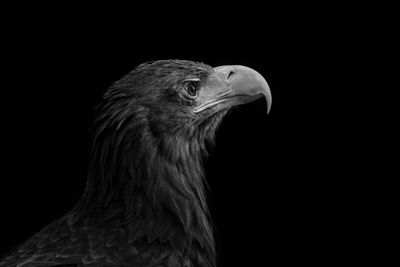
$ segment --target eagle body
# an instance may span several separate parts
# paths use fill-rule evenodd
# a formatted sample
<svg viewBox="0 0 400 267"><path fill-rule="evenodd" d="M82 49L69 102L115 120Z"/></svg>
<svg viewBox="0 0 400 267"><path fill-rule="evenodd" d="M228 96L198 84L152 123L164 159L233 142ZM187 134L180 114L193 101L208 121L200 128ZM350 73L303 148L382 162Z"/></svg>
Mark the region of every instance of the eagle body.
<svg viewBox="0 0 400 267"><path fill-rule="evenodd" d="M37 233L0 261L0 266L36 267L65 266L174 266L179 267L216 266L216 253L210 217L206 202L202 159L206 152L206 143L213 143L215 131L231 106L249 102L261 93L270 101L270 94L265 81L244 67L212 67L205 64L182 60L160 60L140 65L109 88L98 106L93 128L93 138L86 189L80 201L72 210Z"/></svg>

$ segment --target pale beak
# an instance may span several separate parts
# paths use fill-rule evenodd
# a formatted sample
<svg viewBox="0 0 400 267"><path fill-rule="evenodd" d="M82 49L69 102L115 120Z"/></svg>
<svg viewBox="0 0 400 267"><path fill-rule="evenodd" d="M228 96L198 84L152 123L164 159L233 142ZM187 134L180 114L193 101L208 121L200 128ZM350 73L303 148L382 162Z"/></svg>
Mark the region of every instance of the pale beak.
<svg viewBox="0 0 400 267"><path fill-rule="evenodd" d="M248 103L256 100L262 97L265 97L267 104L267 113L269 113L272 102L272 98L270 89L264 77L256 71L246 66L233 65L231 66L220 66L214 68L216 77L224 84L223 89L214 90L208 94L206 101L205 101L194 109L194 112L197 113L216 105L218 105L222 108L228 108L234 106Z"/></svg>

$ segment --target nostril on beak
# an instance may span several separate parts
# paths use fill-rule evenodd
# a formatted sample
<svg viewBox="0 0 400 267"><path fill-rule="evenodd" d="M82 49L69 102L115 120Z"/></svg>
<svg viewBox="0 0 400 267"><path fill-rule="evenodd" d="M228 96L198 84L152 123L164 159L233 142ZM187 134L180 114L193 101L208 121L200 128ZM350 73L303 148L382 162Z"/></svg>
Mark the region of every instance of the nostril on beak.
<svg viewBox="0 0 400 267"><path fill-rule="evenodd" d="M235 73L233 70L230 70L228 73L228 74L226 79L229 80L231 76Z"/></svg>

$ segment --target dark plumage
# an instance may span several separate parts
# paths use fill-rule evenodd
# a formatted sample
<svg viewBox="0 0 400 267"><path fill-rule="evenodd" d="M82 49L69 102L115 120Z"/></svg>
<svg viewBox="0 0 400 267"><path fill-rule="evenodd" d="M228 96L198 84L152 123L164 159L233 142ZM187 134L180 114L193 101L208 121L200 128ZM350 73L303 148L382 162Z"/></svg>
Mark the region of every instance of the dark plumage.
<svg viewBox="0 0 400 267"><path fill-rule="evenodd" d="M93 129L93 142L86 189L81 201L66 215L58 219L36 234L0 262L0 266L215 266L215 252L213 235L204 190L204 177L202 169L202 157L205 153L205 143L213 142L215 130L231 106L252 101L264 93L269 104L271 99L268 87L264 79L253 70L240 66L228 66L213 68L207 65L184 60L163 60L143 64L112 85L107 91L98 107Z"/></svg>

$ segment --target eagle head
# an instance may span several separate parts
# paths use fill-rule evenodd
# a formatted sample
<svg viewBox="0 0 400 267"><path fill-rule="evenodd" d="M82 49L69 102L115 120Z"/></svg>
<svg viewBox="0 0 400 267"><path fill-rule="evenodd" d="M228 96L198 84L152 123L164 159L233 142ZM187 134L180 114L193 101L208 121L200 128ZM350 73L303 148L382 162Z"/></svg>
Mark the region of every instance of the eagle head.
<svg viewBox="0 0 400 267"><path fill-rule="evenodd" d="M129 112L145 114L151 134L159 140L171 139L175 140L182 139L189 141L200 141L205 140L212 141L215 130L219 123L230 107L250 102L264 96L267 101L267 112L271 105L271 94L267 83L261 75L248 67L240 66L222 66L214 68L206 64L183 60L160 60L142 64L113 85L105 95L104 101L113 105L107 105L110 109L105 111L105 114L114 115L116 125L120 125L121 120L125 120L130 116L118 116Z"/></svg>

